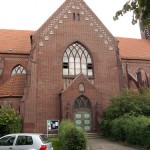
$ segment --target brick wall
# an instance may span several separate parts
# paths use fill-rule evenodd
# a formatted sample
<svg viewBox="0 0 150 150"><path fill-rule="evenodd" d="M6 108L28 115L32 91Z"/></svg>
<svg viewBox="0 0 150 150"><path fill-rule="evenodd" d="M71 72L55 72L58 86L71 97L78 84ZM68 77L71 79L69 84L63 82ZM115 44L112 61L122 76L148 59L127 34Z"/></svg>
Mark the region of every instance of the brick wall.
<svg viewBox="0 0 150 150"><path fill-rule="evenodd" d="M95 15L87 6L83 1L79 3L81 4L79 10L79 6L78 2L70 3L70 1L66 1L58 10L55 14L47 20L43 25L33 36L33 41L31 57L32 59L29 66L31 71L29 92L27 97L25 100L25 113L24 126L26 131L46 132L46 119L60 119L60 100L59 96L63 89L63 84L62 63L63 55L68 46L72 43L76 41L80 42L86 47L87 47L93 61L94 74L93 78L95 84L93 85L104 95L113 95L119 93L121 85L121 76L118 75L122 73L121 72L119 61L118 51L117 47L116 40ZM96 101L99 97L90 91L88 95L89 99L93 102L93 107ZM74 19L73 17L73 13L80 14L80 20ZM72 98L72 93L77 92L73 90L70 94L69 99L73 103L75 97ZM101 110L103 110L103 106L107 105L104 98L103 103ZM65 105L66 101L65 100L63 105Z"/></svg>

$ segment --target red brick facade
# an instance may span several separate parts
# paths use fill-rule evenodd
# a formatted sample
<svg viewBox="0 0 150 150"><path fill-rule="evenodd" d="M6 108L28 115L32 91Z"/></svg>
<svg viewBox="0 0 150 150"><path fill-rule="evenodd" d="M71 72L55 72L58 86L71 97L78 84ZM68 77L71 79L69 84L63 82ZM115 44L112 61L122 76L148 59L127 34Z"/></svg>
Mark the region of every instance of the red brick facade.
<svg viewBox="0 0 150 150"><path fill-rule="evenodd" d="M14 49L14 52L0 51L0 68L2 68L2 72L0 76L0 105L6 100L11 100L14 107L20 112L23 117L23 124L24 132L42 132L46 133L47 121L48 119L55 120L60 120L69 118L79 124L81 120L90 124L86 126L89 132L96 132L99 130L98 125L98 118L101 118L104 108L108 105L110 96L119 94L125 83L128 87L132 87L130 81L134 79L128 75L135 72L133 68L143 68L147 74L148 86L150 81L149 77L150 67L150 60L136 60L121 59L119 53L118 43L115 37L113 37L103 24L82 0L67 0L43 25L40 29L32 33L30 37L28 36L31 41L31 50L25 53L23 53L23 47L20 53ZM69 76L64 75L63 70L63 57L65 52L68 48L71 45L76 42L81 44L87 51L91 58L92 62L91 66L93 74L90 76L81 73L77 75ZM18 65L26 70L26 72L22 74L22 77L15 74L15 78L11 77L12 71ZM78 119L78 117L83 114L84 115L83 120ZM90 120L85 118L89 116ZM139 86L132 86L136 88ZM140 66L138 64L142 62ZM135 80L133 85L136 83Z"/></svg>

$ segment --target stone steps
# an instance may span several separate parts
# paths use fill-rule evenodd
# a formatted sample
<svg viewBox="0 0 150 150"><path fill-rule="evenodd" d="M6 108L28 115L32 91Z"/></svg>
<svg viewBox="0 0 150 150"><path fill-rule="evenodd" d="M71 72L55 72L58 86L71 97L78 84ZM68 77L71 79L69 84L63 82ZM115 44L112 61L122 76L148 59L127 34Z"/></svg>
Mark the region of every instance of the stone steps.
<svg viewBox="0 0 150 150"><path fill-rule="evenodd" d="M100 138L101 137L100 133L86 133L87 138L89 139L93 139Z"/></svg>

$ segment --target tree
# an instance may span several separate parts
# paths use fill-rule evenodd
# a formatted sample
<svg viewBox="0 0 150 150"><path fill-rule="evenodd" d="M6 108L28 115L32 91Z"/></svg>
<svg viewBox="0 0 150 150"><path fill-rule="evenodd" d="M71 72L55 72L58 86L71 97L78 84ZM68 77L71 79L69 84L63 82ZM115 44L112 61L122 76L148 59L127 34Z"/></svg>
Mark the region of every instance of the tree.
<svg viewBox="0 0 150 150"><path fill-rule="evenodd" d="M21 116L11 107L10 103L7 102L6 101L0 110L0 134L4 134L13 133L20 132L21 130Z"/></svg>
<svg viewBox="0 0 150 150"><path fill-rule="evenodd" d="M128 12L131 11L133 12L132 24L136 24L137 22L137 20L141 20L142 21L144 25L148 25L148 24L150 20L150 0L129 0L122 6L124 7L120 10L118 10L113 18L114 20L118 20L120 16L122 16Z"/></svg>

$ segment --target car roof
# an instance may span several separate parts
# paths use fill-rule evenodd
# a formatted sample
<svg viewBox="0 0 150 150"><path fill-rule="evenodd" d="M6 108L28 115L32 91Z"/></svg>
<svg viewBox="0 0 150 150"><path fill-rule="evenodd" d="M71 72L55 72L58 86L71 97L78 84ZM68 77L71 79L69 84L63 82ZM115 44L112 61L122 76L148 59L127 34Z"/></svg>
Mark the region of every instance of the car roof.
<svg viewBox="0 0 150 150"><path fill-rule="evenodd" d="M19 135L31 135L29 136L34 135L43 135L45 134L37 133L14 133L5 135L6 136Z"/></svg>

